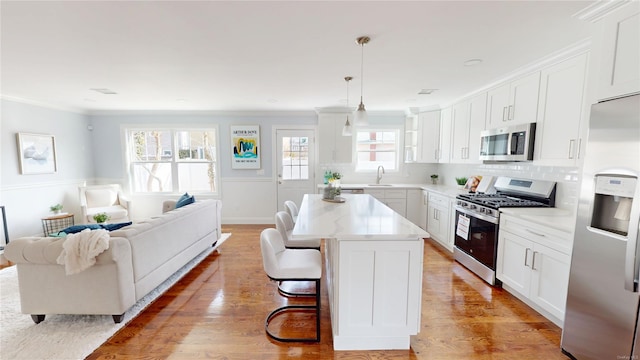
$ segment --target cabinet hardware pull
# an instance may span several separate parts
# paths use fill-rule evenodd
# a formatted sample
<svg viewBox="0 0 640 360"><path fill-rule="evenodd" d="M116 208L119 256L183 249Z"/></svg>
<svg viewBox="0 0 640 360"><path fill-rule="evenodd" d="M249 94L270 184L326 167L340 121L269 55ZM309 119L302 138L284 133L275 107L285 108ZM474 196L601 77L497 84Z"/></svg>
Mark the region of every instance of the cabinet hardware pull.
<svg viewBox="0 0 640 360"><path fill-rule="evenodd" d="M535 261L537 252L538 253L537 251L533 251L532 263L531 268L533 270L538 270L535 267Z"/></svg>
<svg viewBox="0 0 640 360"><path fill-rule="evenodd" d="M581 144L582 140L581 138L579 139L578 140L577 152L576 159L580 159L581 151Z"/></svg>
<svg viewBox="0 0 640 360"><path fill-rule="evenodd" d="M506 114L508 107L506 106L504 107L503 108L503 113L502 120L503 122L507 120L506 119L507 114Z"/></svg>
<svg viewBox="0 0 640 360"><path fill-rule="evenodd" d="M533 234L541 237L545 237L545 234L542 234L534 231L527 228L525 228L526 231Z"/></svg>
<svg viewBox="0 0 640 360"><path fill-rule="evenodd" d="M526 267L530 266L527 263L528 257L528 253L531 249L530 248L526 248L525 253L524 262L524 266Z"/></svg>
<svg viewBox="0 0 640 360"><path fill-rule="evenodd" d="M513 112L514 107L513 105L509 105L508 110L509 108L508 113L508 120L513 120L514 114L514 110Z"/></svg>
<svg viewBox="0 0 640 360"><path fill-rule="evenodd" d="M575 139L571 139L569 142L569 154L568 158L571 159L573 159L573 149L575 141Z"/></svg>

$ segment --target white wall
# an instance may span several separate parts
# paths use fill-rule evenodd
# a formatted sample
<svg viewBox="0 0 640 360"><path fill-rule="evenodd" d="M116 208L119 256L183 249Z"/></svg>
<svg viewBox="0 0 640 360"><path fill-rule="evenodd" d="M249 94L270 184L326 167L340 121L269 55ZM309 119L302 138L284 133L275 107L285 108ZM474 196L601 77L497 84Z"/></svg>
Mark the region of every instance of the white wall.
<svg viewBox="0 0 640 360"><path fill-rule="evenodd" d="M245 223L272 224L276 208L276 185L273 172L272 148L275 144L272 135L274 126L282 127L288 125L317 125L317 117L316 112L264 113L177 113L166 112L154 114L138 112L133 113L93 115L89 117L92 125L93 150L96 163L95 176L98 182L112 182L119 183L128 190L126 160L123 155L124 147L122 129L131 125L177 125L181 124L196 125L217 125L219 132L219 157L221 181L219 198L223 203L222 213L223 223ZM260 136L262 151L262 171L231 169L231 150L229 125L239 125L260 124ZM136 220L160 214L162 200L178 198L179 194L151 195L131 195L133 203L132 218ZM196 194L196 198L206 198L211 196Z"/></svg>
<svg viewBox="0 0 640 360"><path fill-rule="evenodd" d="M85 115L63 110L59 110L1 99L0 144L2 162L0 164L0 203L6 207L9 239L42 233L41 218L51 215L49 211L50 206L57 203L63 204L65 211L79 214L78 195L78 186L93 177L93 169L92 148L90 142L90 133L87 128L88 120ZM58 172L51 174L21 175L19 169L18 148L15 137L18 132L49 134L55 136L57 164Z"/></svg>

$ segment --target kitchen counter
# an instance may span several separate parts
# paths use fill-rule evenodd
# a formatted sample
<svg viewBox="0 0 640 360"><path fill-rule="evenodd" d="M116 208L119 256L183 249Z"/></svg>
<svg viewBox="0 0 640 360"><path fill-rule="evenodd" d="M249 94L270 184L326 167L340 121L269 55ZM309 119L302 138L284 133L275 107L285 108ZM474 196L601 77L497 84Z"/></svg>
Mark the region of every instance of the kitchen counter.
<svg viewBox="0 0 640 360"><path fill-rule="evenodd" d="M556 208L500 208L501 213L512 215L529 221L571 234L573 234L576 220L574 213L568 210Z"/></svg>
<svg viewBox="0 0 640 360"><path fill-rule="evenodd" d="M436 192L454 199L458 194L467 193L467 190L463 190L456 186L437 185L429 184L403 184L399 183L378 185L374 184L357 184L341 183L340 187L343 189L410 189L418 189ZM323 184L319 184L317 188L322 189L328 185Z"/></svg>

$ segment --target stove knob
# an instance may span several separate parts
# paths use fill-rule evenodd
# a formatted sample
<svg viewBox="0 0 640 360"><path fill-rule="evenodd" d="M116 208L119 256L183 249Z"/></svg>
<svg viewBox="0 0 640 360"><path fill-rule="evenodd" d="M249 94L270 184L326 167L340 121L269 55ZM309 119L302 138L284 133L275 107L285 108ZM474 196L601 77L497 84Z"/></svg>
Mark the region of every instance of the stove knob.
<svg viewBox="0 0 640 360"><path fill-rule="evenodd" d="M476 210L477 209L477 205L472 204L471 206L470 204L470 209L472 210Z"/></svg>
<svg viewBox="0 0 640 360"><path fill-rule="evenodd" d="M485 213L486 209L485 208L481 208L479 209L480 213Z"/></svg>
<svg viewBox="0 0 640 360"><path fill-rule="evenodd" d="M456 205L462 206L462 201L458 200L457 202L456 200Z"/></svg>

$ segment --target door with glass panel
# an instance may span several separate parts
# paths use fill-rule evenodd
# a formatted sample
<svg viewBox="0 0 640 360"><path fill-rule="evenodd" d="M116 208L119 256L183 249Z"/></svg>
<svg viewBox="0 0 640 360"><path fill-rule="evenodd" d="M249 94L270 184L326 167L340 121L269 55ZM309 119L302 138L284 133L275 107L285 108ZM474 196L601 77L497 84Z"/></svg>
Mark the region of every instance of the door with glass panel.
<svg viewBox="0 0 640 360"><path fill-rule="evenodd" d="M294 201L299 207L304 194L309 193L315 193L315 159L314 130L310 129L277 129L276 134L277 143L276 150L276 157L277 161L276 165L277 187L277 209L284 210L283 204L285 200L289 200Z"/></svg>

